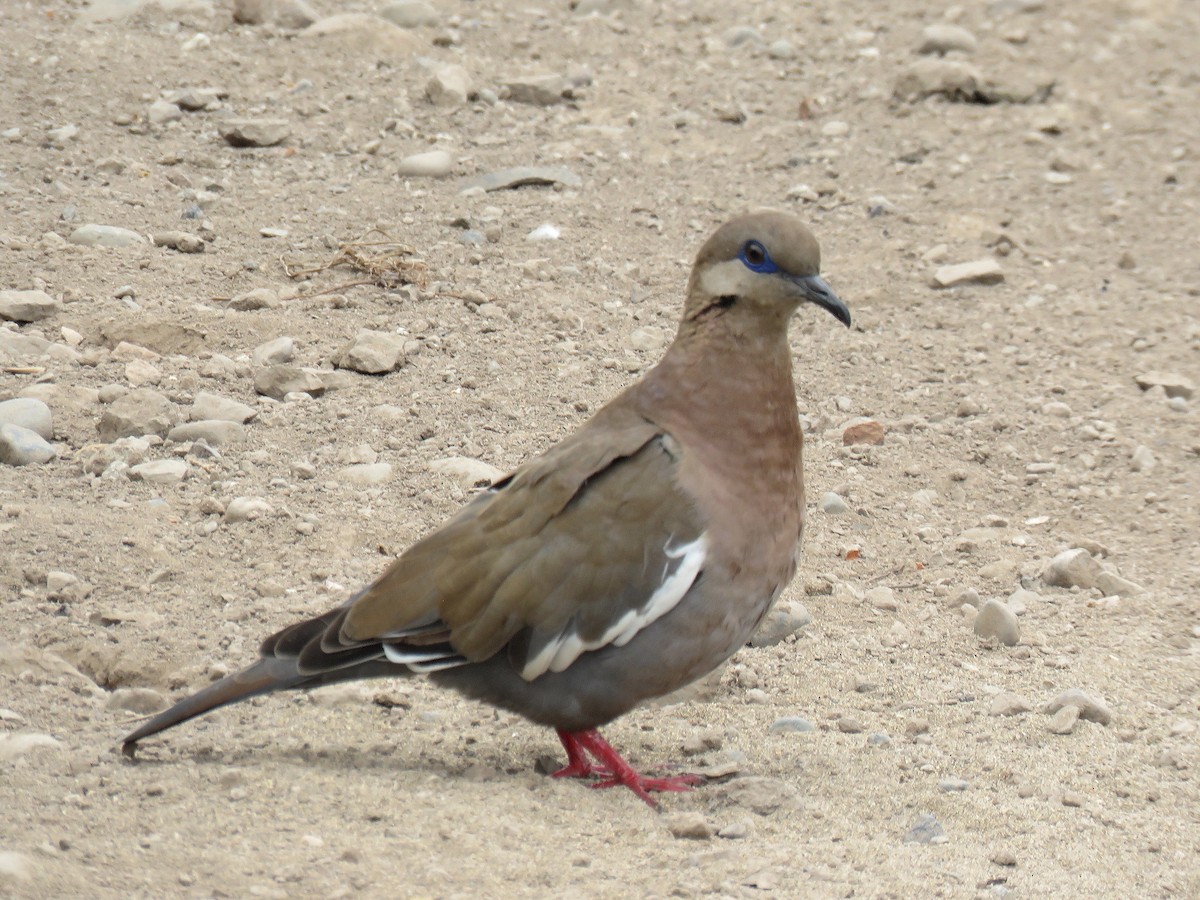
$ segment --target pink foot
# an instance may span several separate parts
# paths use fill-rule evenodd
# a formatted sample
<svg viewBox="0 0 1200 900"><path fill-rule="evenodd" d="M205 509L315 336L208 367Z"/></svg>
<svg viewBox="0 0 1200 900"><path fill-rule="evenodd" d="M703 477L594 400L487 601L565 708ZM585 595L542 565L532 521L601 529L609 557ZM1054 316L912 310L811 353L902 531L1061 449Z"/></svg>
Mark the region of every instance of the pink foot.
<svg viewBox="0 0 1200 900"><path fill-rule="evenodd" d="M597 789L624 785L654 809L658 809L658 803L650 796L650 792L674 792L687 791L704 781L703 776L688 774L657 778L640 775L595 729L574 732L558 729L557 733L568 755L568 765L554 773L554 777L598 777L602 780L590 785ZM589 755L595 759L595 764L589 759Z"/></svg>

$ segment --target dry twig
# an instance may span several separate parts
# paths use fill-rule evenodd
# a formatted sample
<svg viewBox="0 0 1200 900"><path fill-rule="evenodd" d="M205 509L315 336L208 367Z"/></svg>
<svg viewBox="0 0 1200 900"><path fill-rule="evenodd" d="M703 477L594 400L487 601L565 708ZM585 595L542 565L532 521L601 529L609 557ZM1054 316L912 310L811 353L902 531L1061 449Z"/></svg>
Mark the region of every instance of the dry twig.
<svg viewBox="0 0 1200 900"><path fill-rule="evenodd" d="M364 273L368 276L323 290L317 294L330 293L358 285L371 284L389 288L404 284L412 284L424 289L428 280L426 262L411 258L416 251L412 248L392 239L390 235L378 228L373 228L357 240L341 244L335 254L325 264L303 269L280 256L280 261L288 277L296 279L322 272L343 265ZM365 240L372 234L382 235L383 240Z"/></svg>

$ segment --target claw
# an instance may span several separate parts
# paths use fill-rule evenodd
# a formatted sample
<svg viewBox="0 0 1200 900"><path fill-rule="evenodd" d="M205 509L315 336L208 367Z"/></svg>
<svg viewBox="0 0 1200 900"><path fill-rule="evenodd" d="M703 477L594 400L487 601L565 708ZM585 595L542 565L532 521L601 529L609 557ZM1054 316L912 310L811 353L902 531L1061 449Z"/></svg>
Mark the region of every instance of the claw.
<svg viewBox="0 0 1200 900"><path fill-rule="evenodd" d="M660 808L649 792L676 792L687 791L704 782L704 777L694 774L683 774L665 777L652 777L640 775L595 729L574 732L558 729L557 733L568 755L568 765L553 773L553 777L600 778L590 786L596 789L625 786L654 809Z"/></svg>

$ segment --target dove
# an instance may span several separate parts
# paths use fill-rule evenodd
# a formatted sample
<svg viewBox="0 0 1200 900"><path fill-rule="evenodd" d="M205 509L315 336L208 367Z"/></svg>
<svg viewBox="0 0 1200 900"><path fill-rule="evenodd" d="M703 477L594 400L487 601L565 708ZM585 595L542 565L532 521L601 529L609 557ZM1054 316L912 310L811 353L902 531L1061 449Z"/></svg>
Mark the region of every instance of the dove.
<svg viewBox="0 0 1200 900"><path fill-rule="evenodd" d="M805 515L802 443L788 334L789 321L802 307L818 307L849 327L850 311L821 276L819 242L799 219L782 211L760 210L735 217L721 226L702 244L690 275L678 331L660 361L566 438L479 493L443 525L401 553L373 582L327 613L289 626L265 639L258 660L175 704L123 738L127 755L147 737L230 703L277 691L305 689L356 679L417 676L556 730L568 761L554 776L592 779L592 787L624 786L655 807L654 792L686 790L702 780L690 773L658 777L638 773L597 730L649 699L661 697L713 671L745 644L796 572Z"/></svg>

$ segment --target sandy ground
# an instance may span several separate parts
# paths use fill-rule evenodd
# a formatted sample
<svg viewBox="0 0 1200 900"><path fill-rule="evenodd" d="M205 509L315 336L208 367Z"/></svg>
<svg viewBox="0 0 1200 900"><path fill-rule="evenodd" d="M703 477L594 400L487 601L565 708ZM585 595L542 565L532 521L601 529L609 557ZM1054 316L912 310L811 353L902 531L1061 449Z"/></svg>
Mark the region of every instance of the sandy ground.
<svg viewBox="0 0 1200 900"><path fill-rule="evenodd" d="M1200 895L1199 399L1139 388L1137 375L1200 380L1198 5L1161 0L1061 4L1008 0L940 9L911 0L757 4L437 0L432 22L401 34L378 25L341 35L297 34L297 4L258 24L234 22L230 2L168 2L107 19L80 2L4 3L0 73L0 290L42 290L56 302L46 318L0 330L0 398L39 397L54 411L52 462L0 470L0 894L22 897L927 896L1192 897ZM652 812L626 791L593 791L540 774L561 752L552 733L407 680L255 700L147 742L133 763L116 748L141 704L152 707L250 661L266 633L336 603L464 502L473 478L436 470L436 461L462 456L505 470L563 436L658 358L674 327L691 258L705 235L731 213L759 203L790 209L809 222L823 244L825 274L855 313L852 331L813 311L793 326L798 395L806 429L810 515L802 572L784 599L805 606L813 621L778 644L745 648L702 691L622 718L605 733L641 767L674 760L725 776ZM253 407L242 437L210 453L186 440L99 447L103 414L134 387L157 391L180 420L203 391ZM380 284L344 266L294 282L281 260L317 266L377 225L426 264L426 286ZM256 347L290 336L294 366L319 371L325 395L282 403L255 393ZM332 369L340 351L362 328L401 335L405 364L386 375ZM200 254L156 246L88 247L65 240L91 223L202 239ZM462 193L473 176L523 165L566 167L579 182ZM1046 562L1082 546L1108 571L1104 589L1047 585ZM233 147L221 135L231 117L278 121L286 137L274 147ZM1020 613L1015 646L974 633L975 608L993 599ZM945 70L914 69L927 25L963 27ZM939 266L994 260L1004 280L935 288ZM445 177L399 176L404 158L435 149L450 154ZM183 460L182 482L132 481L126 463ZM887 428L882 445L843 447L843 428L864 416ZM1077 723L1044 708L1071 688L1096 702ZM921 100L893 95L917 76L960 86ZM384 4L312 0L317 15L376 12ZM194 111L161 104L180 88L211 88ZM258 516L237 522L235 498L259 498ZM344 467L390 464L362 485ZM548 222L558 239L527 239Z"/></svg>

